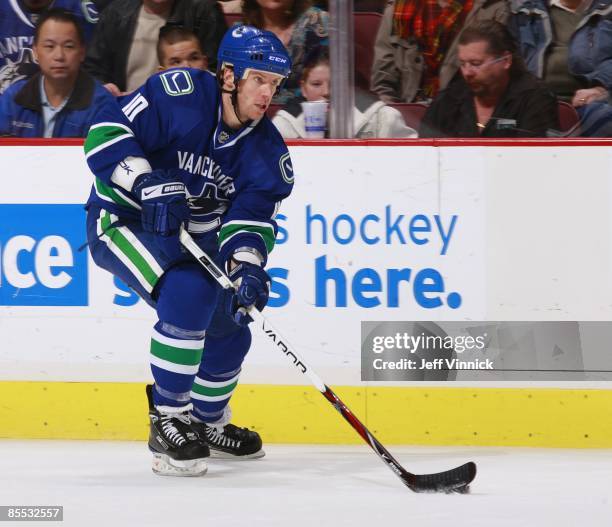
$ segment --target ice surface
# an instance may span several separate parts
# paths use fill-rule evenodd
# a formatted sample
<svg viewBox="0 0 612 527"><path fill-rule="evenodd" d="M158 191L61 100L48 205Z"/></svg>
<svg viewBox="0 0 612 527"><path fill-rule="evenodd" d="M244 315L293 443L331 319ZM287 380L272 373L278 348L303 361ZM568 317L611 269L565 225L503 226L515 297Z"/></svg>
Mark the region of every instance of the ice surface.
<svg viewBox="0 0 612 527"><path fill-rule="evenodd" d="M150 468L150 456L143 442L23 441L0 440L0 505L64 505L64 522L60 525L116 527L120 526L213 527L239 526L328 527L350 526L395 527L465 526L473 527L524 526L547 527L587 527L612 526L612 452L608 450L561 450L457 447L453 448L392 447L391 451L408 471L420 473L444 470L471 460L477 462L479 471L470 495L426 495L411 493L368 447L336 446L266 445L266 458L247 461L210 460L208 474L200 478L172 478L153 475Z"/></svg>

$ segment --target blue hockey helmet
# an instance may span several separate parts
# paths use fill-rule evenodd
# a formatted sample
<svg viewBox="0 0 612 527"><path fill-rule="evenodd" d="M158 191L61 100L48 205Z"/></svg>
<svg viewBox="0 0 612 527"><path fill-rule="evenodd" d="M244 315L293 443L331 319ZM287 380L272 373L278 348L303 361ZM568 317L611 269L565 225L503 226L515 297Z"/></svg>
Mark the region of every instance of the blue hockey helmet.
<svg viewBox="0 0 612 527"><path fill-rule="evenodd" d="M217 73L220 74L224 66L232 66L236 79L243 79L246 69L252 69L268 72L280 75L285 79L289 76L291 69L291 59L285 47L279 39L271 32L258 29L251 26L243 25L230 28L225 34L220 44L217 57Z"/></svg>

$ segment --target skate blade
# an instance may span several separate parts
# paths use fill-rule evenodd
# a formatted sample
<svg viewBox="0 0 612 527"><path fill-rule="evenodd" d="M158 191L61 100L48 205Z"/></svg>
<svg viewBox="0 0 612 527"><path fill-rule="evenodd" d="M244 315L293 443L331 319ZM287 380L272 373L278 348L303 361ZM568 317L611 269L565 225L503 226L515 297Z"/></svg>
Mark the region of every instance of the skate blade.
<svg viewBox="0 0 612 527"><path fill-rule="evenodd" d="M210 447L210 457L216 459L239 460L256 459L261 458L265 456L265 451L262 449L254 453L240 456L231 454L220 450L216 450Z"/></svg>
<svg viewBox="0 0 612 527"><path fill-rule="evenodd" d="M207 471L208 468L205 459L183 460L175 460L164 454L153 454L152 469L155 474L164 476L187 477L196 477L204 475Z"/></svg>

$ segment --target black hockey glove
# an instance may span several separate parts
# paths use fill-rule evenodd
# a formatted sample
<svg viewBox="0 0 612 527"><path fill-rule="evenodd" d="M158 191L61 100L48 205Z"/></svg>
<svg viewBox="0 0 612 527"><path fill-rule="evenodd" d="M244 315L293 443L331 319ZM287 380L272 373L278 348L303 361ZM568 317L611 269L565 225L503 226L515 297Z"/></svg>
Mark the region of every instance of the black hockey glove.
<svg viewBox="0 0 612 527"><path fill-rule="evenodd" d="M229 296L227 308L228 313L237 324L243 327L248 325L252 320L245 309L253 305L261 312L267 303L269 295L270 281L269 276L265 270L259 266L246 262L241 262L229 273L229 277L237 287L236 291L233 295Z"/></svg>
<svg viewBox="0 0 612 527"><path fill-rule="evenodd" d="M175 258L182 254L180 241L178 236L181 226L188 220L190 215L189 206L186 198L185 185L174 171L154 170L153 172L141 175L135 180L132 191L141 201L142 208L141 219L144 230L159 235L158 244L163 252L170 258Z"/></svg>

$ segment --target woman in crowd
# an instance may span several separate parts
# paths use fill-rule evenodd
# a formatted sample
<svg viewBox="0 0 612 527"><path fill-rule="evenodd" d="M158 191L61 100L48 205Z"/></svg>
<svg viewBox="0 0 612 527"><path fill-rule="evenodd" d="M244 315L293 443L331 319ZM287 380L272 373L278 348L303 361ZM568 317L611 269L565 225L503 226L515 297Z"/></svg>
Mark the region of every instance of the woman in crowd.
<svg viewBox="0 0 612 527"><path fill-rule="evenodd" d="M294 97L274 116L273 122L279 130L284 138L307 138L305 127L304 115L301 103L305 101L329 101L330 73L329 57L326 50L309 56L303 69L303 76L300 82L301 96ZM403 117L399 111L386 105L381 101L366 92L356 90L355 99L355 106L353 110L354 136L362 139L388 137L403 138L416 137L416 132L405 124Z"/></svg>

